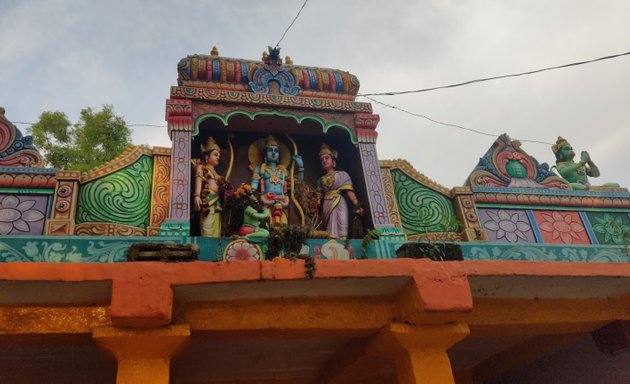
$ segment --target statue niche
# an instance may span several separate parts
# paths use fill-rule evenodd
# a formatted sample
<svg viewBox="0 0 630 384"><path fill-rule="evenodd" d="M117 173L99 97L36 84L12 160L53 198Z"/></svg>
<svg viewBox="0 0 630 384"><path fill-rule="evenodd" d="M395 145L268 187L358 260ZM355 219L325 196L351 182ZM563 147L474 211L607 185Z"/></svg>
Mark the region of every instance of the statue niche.
<svg viewBox="0 0 630 384"><path fill-rule="evenodd" d="M296 135L278 134L278 126L285 130L296 130L291 121L283 121L280 126L277 117L265 116L253 120L237 117L230 121L229 131L221 122L208 118L200 128L199 138L205 143L197 149L193 147L193 156L201 159L194 160L192 200L193 214L199 216L191 220L192 233L212 237L237 237L256 242L258 237L267 237L270 230L281 231L288 226L299 226L313 238L361 238L364 234L364 210L357 196L365 194L365 188L360 184L358 192L350 175L360 175L361 167L356 148L343 131L333 131L323 136L316 131L316 126L298 126L302 131ZM337 168L338 153L336 148L340 149L345 170ZM274 127L262 135L257 127L268 125ZM227 143L223 152L216 143ZM335 149L329 147L324 141L335 145Z"/></svg>

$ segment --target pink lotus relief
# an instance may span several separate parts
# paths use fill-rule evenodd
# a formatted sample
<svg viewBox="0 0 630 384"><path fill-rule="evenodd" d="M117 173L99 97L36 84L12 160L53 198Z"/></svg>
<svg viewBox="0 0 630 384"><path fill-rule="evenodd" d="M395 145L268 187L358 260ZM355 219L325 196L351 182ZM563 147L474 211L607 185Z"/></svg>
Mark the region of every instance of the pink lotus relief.
<svg viewBox="0 0 630 384"><path fill-rule="evenodd" d="M38 222L44 218L44 214L38 210L31 209L37 202L33 200L25 200L21 202L15 195L9 195L0 200L0 234L5 235L9 234L14 229L21 232L29 232L30 228L29 223Z"/></svg>
<svg viewBox="0 0 630 384"><path fill-rule="evenodd" d="M238 241L228 246L229 247L227 251L226 260L231 261L259 260L262 258L258 251L257 247L245 241Z"/></svg>
<svg viewBox="0 0 630 384"><path fill-rule="evenodd" d="M584 229L580 222L574 221L571 213L563 214L554 210L551 215L544 213L540 214L543 220L539 225L540 229L546 232L551 233L554 240L560 238L564 244L572 244L574 239L580 239L579 233L584 231Z"/></svg>

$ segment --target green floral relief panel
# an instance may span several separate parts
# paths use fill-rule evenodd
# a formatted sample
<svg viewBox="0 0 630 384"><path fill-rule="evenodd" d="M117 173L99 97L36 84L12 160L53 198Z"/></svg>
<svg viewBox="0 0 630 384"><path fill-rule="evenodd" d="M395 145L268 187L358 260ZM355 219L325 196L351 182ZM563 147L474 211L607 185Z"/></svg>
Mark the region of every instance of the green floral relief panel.
<svg viewBox="0 0 630 384"><path fill-rule="evenodd" d="M0 236L0 263L11 262L44 262L48 263L67 262L102 263L126 262L128 249L134 244L147 242L147 237L130 237L110 236L106 237L84 236ZM198 243L199 247L206 252L201 252L200 259L215 260L214 255L208 255L208 250L215 248L217 240L208 238L172 237L151 237L151 243L172 243L179 244Z"/></svg>
<svg viewBox="0 0 630 384"><path fill-rule="evenodd" d="M630 259L629 250L624 247L605 245L597 245L533 244L511 244L468 242L460 243L465 260L512 260L535 261L580 262L616 262L629 263Z"/></svg>
<svg viewBox="0 0 630 384"><path fill-rule="evenodd" d="M55 236L7 235L0 237L0 263L17 262L45 262L49 263L66 262L103 263L126 262L129 247L138 243L147 243L147 237L125 236L107 236L103 237L93 236ZM196 244L199 249L199 261L221 261L226 248L233 238L192 237L182 236L170 236L168 237L151 237L151 243ZM348 243L338 243L334 240L324 239L308 239L301 251L305 254L325 258L338 255L345 252L346 256L360 257L360 249L362 245L362 240L352 240ZM407 241L399 238L390 239L386 236L369 244L367 248L367 257L375 259L396 258L396 249Z"/></svg>
<svg viewBox="0 0 630 384"><path fill-rule="evenodd" d="M150 156L141 156L137 161L127 167L101 178L89 182L81 186L79 196L78 208L76 220L77 224L89 222L101 222L123 224L141 228L146 228L149 224L152 172L153 165Z"/></svg>
<svg viewBox="0 0 630 384"><path fill-rule="evenodd" d="M407 235L430 232L451 232L458 231L457 221L453 206L450 200L441 194L421 184L400 170L394 169L391 173L394 186L394 192L402 222L403 230Z"/></svg>
<svg viewBox="0 0 630 384"><path fill-rule="evenodd" d="M604 212L587 212L586 214L599 243L602 244L619 245L630 244L630 218L627 213L613 212L608 213Z"/></svg>

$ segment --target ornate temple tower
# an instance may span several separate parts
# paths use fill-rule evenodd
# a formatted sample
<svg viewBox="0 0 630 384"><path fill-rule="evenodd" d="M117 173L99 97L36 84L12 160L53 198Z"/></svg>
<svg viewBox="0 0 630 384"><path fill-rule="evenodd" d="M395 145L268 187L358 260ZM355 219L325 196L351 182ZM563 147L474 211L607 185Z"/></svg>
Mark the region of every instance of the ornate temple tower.
<svg viewBox="0 0 630 384"><path fill-rule="evenodd" d="M317 154L320 145L325 142L339 152L338 166L348 171L353 180L358 197L365 209L364 226L382 229L391 227L383 184L380 173L376 148L378 115L372 113L371 104L355 101L359 86L358 78L347 72L333 69L297 66L287 57L284 63L277 48L264 53L261 62L220 57L215 47L210 55L192 55L181 60L178 65L178 85L171 88L170 98L166 103L166 117L172 145L170 200L167 220L162 225L161 233L165 235L181 235L191 233L191 160L200 156L199 145L209 137L214 137L231 160L223 162L222 174L227 174L234 185L249 181L250 171L247 167L247 151L251 143L273 133L294 156L298 154L304 159L305 179L313 184L321 172ZM300 221L293 209L289 215L289 222Z"/></svg>

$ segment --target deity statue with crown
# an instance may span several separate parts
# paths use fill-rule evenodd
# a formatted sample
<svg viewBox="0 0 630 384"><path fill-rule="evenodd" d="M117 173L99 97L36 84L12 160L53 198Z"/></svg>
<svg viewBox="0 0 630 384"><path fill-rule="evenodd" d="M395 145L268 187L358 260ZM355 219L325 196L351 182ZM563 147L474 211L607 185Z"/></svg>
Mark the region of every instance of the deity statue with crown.
<svg viewBox="0 0 630 384"><path fill-rule="evenodd" d="M270 134L265 140L261 139L249 146L249 151L250 167L253 171L250 183L254 191L260 192L260 199L264 207L268 208L271 213L270 224L283 223L288 223L288 208L290 200L288 193L289 184L292 176L287 169L292 158L297 166L297 176L298 180L302 180L304 171L302 158L298 155L291 156L287 147ZM262 163L259 162L262 157Z"/></svg>
<svg viewBox="0 0 630 384"><path fill-rule="evenodd" d="M323 143L320 150L319 155L320 164L325 174L318 179L317 187L322 203L322 216L327 230L332 238L347 238L349 231L350 220L347 198L352 205L354 213L358 215L363 215L363 209L360 204L355 193L351 178L347 172L336 169L336 163L338 155L337 151L333 150L325 143Z"/></svg>
<svg viewBox="0 0 630 384"><path fill-rule="evenodd" d="M588 152L582 150L579 162L574 161L575 153L569 142L564 138L559 136L556 142L551 148L556 157L556 165L555 167L562 177L570 183L573 189L580 190L589 189L590 185L587 177L600 177L600 171L592 160ZM605 183L602 188L618 188L620 184L614 183Z"/></svg>
<svg viewBox="0 0 630 384"><path fill-rule="evenodd" d="M221 206L219 197L219 188L220 178L215 169L218 165L220 160L220 148L213 138L209 137L206 143L201 145L201 152L204 160L195 162L194 181L194 209L200 212L200 222L201 236L210 237L220 237L221 231Z"/></svg>

